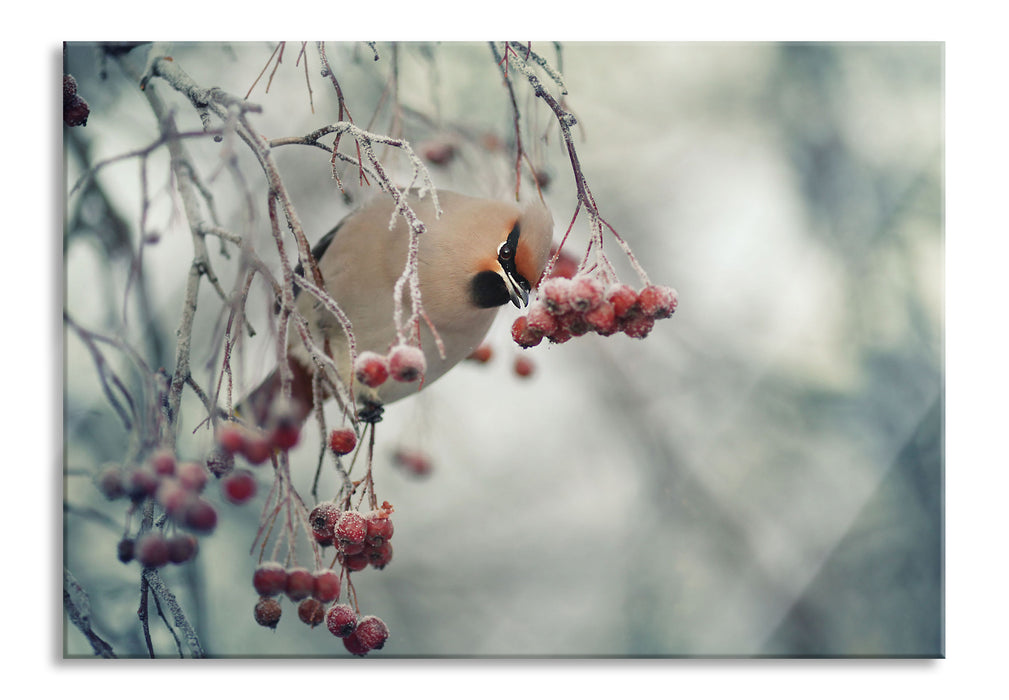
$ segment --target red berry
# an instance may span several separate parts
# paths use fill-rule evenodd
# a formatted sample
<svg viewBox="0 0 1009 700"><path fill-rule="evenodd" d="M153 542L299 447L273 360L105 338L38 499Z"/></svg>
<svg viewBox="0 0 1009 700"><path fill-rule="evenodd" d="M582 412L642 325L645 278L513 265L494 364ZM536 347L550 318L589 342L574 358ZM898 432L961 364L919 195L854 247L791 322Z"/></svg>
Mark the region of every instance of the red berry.
<svg viewBox="0 0 1009 700"><path fill-rule="evenodd" d="M63 79L63 95L64 101L70 100L74 96L77 94L77 84L75 78L69 74L64 74Z"/></svg>
<svg viewBox="0 0 1009 700"><path fill-rule="evenodd" d="M180 534L172 537L167 540L169 561L176 564L184 563L195 557L198 549L198 542L194 536L187 534Z"/></svg>
<svg viewBox="0 0 1009 700"><path fill-rule="evenodd" d="M403 468L407 471L417 476L428 476L432 470L432 465L430 459L425 455L419 452L404 450L400 449L394 453L394 459L397 465Z"/></svg>
<svg viewBox="0 0 1009 700"><path fill-rule="evenodd" d="M571 309L580 313L584 313L595 308L604 301L604 292L602 283L595 278L584 275L578 275L572 279L569 291L569 302Z"/></svg>
<svg viewBox="0 0 1009 700"><path fill-rule="evenodd" d="M345 544L360 544L364 542L367 535L367 524L365 519L358 511L344 511L340 516L337 522L334 530L335 538Z"/></svg>
<svg viewBox="0 0 1009 700"><path fill-rule="evenodd" d="M365 543L340 543L340 552L345 557L359 554L365 550Z"/></svg>
<svg viewBox="0 0 1009 700"><path fill-rule="evenodd" d="M355 432L351 429L346 428L333 430L330 436L329 444L330 448L336 455L341 456L349 454L355 449L357 442L357 438Z"/></svg>
<svg viewBox="0 0 1009 700"><path fill-rule="evenodd" d="M255 496L257 489L257 483L254 475L249 470L243 469L237 469L222 479L221 486L225 499L234 504L239 505L251 500Z"/></svg>
<svg viewBox="0 0 1009 700"><path fill-rule="evenodd" d="M638 302L638 295L632 288L627 285L616 283L607 288L606 299L613 305L616 318L619 320L628 316L632 311L636 310Z"/></svg>
<svg viewBox="0 0 1009 700"><path fill-rule="evenodd" d="M138 501L155 494L159 486L159 477L151 470L145 468L141 468L130 472L126 479L126 491L131 500Z"/></svg>
<svg viewBox="0 0 1009 700"><path fill-rule="evenodd" d="M569 254L562 250L550 273L550 278L554 277L573 278L577 273L579 263L577 259ZM556 249L551 249L551 259L556 253Z"/></svg>
<svg viewBox="0 0 1009 700"><path fill-rule="evenodd" d="M543 337L542 332L530 327L526 316L519 316L514 320L511 331L513 340L520 346L524 348L534 347L540 343Z"/></svg>
<svg viewBox="0 0 1009 700"><path fill-rule="evenodd" d="M254 618L259 625L273 629L275 629L281 617L281 607L278 601L273 598L263 597L257 603L254 609Z"/></svg>
<svg viewBox="0 0 1009 700"><path fill-rule="evenodd" d="M392 521L384 511L380 510L374 510L367 514L366 518L367 530L366 538L369 542L378 543L391 539L394 529Z"/></svg>
<svg viewBox="0 0 1009 700"><path fill-rule="evenodd" d="M215 529L217 521L217 515L216 511L210 503L200 497L196 497L189 500L183 508L181 520L181 524L189 529L201 533L209 533Z"/></svg>
<svg viewBox="0 0 1009 700"><path fill-rule="evenodd" d="M183 487L195 493L201 492L205 486L209 478L209 474L203 464L195 462L185 462L177 466L177 478Z"/></svg>
<svg viewBox="0 0 1009 700"><path fill-rule="evenodd" d="M134 555L141 565L147 567L159 567L165 565L169 560L169 548L166 540L160 532L148 532L136 541L134 551Z"/></svg>
<svg viewBox="0 0 1009 700"><path fill-rule="evenodd" d="M591 330L591 326L586 320L584 314L576 311L571 311L564 314L558 318L558 324L561 329L574 337L579 337L585 335Z"/></svg>
<svg viewBox="0 0 1009 700"><path fill-rule="evenodd" d="M277 562L266 562L258 566L253 575L253 585L256 592L262 596L275 596L285 591L287 582L287 571L284 566Z"/></svg>
<svg viewBox="0 0 1009 700"><path fill-rule="evenodd" d="M548 340L552 343L557 344L561 344L567 342L573 337L569 329L558 323L557 329L552 333L547 336Z"/></svg>
<svg viewBox="0 0 1009 700"><path fill-rule="evenodd" d="M563 277L551 277L543 282L539 288L539 295L548 310L555 315L560 315L571 310L572 288L572 281Z"/></svg>
<svg viewBox="0 0 1009 700"><path fill-rule="evenodd" d="M162 449L153 453L149 458L149 463L152 471L159 476L171 476L175 474L176 466L175 456L170 450Z"/></svg>
<svg viewBox="0 0 1009 700"><path fill-rule="evenodd" d="M417 346L400 345L392 349L389 355L389 368L392 378L399 382L410 383L421 379L426 369L426 361L423 353Z"/></svg>
<svg viewBox="0 0 1009 700"><path fill-rule="evenodd" d="M621 329L627 336L638 339L643 339L649 334L654 325L654 319L648 316L640 315L625 318L621 325Z"/></svg>
<svg viewBox="0 0 1009 700"><path fill-rule="evenodd" d="M364 569L370 564L370 558L368 553L364 549L363 545L353 545L360 549L353 554L345 555L343 559L343 565L349 572L356 572Z"/></svg>
<svg viewBox="0 0 1009 700"><path fill-rule="evenodd" d="M328 569L321 569L314 572L314 580L313 597L321 602L326 603L334 601L339 598L341 587L341 582L340 575L335 571Z"/></svg>
<svg viewBox="0 0 1009 700"><path fill-rule="evenodd" d="M126 491L123 470L116 465L106 465L97 476L97 487L105 496L108 500L115 500L125 495Z"/></svg>
<svg viewBox="0 0 1009 700"><path fill-rule="evenodd" d="M248 462L254 465L262 464L269 459L272 453L272 445L265 437L258 433L247 437L242 450L242 454Z"/></svg>
<svg viewBox="0 0 1009 700"><path fill-rule="evenodd" d="M531 304L526 315L527 323L528 328L534 333L548 336L556 330L557 326L557 322L555 316L549 311L544 303L540 301L536 301Z"/></svg>
<svg viewBox="0 0 1009 700"><path fill-rule="evenodd" d="M287 570L286 575L285 591L289 599L296 602L308 597L312 595L314 590L314 577L312 573L303 567L294 567Z"/></svg>
<svg viewBox="0 0 1009 700"><path fill-rule="evenodd" d="M181 518L183 512L186 506L195 496L187 489L181 483L178 479L170 477L162 478L154 498L165 510L170 516L177 519Z"/></svg>
<svg viewBox="0 0 1009 700"><path fill-rule="evenodd" d="M520 377L529 377L534 371L534 364L528 357L517 357L514 366L515 374Z"/></svg>
<svg viewBox="0 0 1009 700"><path fill-rule="evenodd" d="M371 545L365 550L368 558L368 563L376 569L383 569L391 562L393 551L390 541L384 541L380 543Z"/></svg>
<svg viewBox="0 0 1009 700"><path fill-rule="evenodd" d="M63 110L63 119L66 126L86 126L87 120L90 110L87 102L78 95L74 95L68 100L64 99Z"/></svg>
<svg viewBox="0 0 1009 700"><path fill-rule="evenodd" d="M270 435L270 441L273 447L283 450L289 450L294 447L298 443L300 436L300 425L293 415L287 412L283 412L274 419Z"/></svg>
<svg viewBox="0 0 1009 700"><path fill-rule="evenodd" d="M388 379L389 373L389 363L386 358L372 351L363 351L356 359L354 365L355 376L360 383L372 388L378 387Z"/></svg>
<svg viewBox="0 0 1009 700"><path fill-rule="evenodd" d="M332 634L338 637L344 638L352 634L356 627L357 623L357 615L353 608L346 604L338 604L330 607L326 614L326 621L327 627Z"/></svg>
<svg viewBox="0 0 1009 700"><path fill-rule="evenodd" d="M355 655L364 657L368 654L369 650L353 632L349 635L343 638L343 642L346 650Z"/></svg>
<svg viewBox="0 0 1009 700"><path fill-rule="evenodd" d="M670 287L654 285L650 285L641 290L638 297L641 310L643 314L654 319L662 319L671 317L679 303L676 290Z"/></svg>
<svg viewBox="0 0 1009 700"><path fill-rule="evenodd" d="M442 141L433 141L420 144L422 156L434 165L446 165L452 161L457 153L454 144Z"/></svg>
<svg viewBox="0 0 1009 700"><path fill-rule="evenodd" d="M370 615L360 618L354 633L365 648L369 650L377 650L383 647L389 636L389 631L387 625L377 616Z"/></svg>
<svg viewBox="0 0 1009 700"><path fill-rule="evenodd" d="M476 348L472 352L466 359L482 364L489 362L493 355L493 351L490 345L486 343L482 343Z"/></svg>
<svg viewBox="0 0 1009 700"><path fill-rule="evenodd" d="M300 603L298 607L298 614L301 621L313 628L322 622L325 616L325 612L324 605L319 601L313 598L307 598Z"/></svg>
<svg viewBox="0 0 1009 700"><path fill-rule="evenodd" d="M309 520L316 540L321 543L325 540L328 540L328 545L333 543L335 525L340 516L340 509L334 502L324 502L317 505L311 512L309 516Z"/></svg>
<svg viewBox="0 0 1009 700"><path fill-rule="evenodd" d="M585 321L596 333L605 336L613 335L618 329L616 316L613 304L609 302L605 302L584 315Z"/></svg>
<svg viewBox="0 0 1009 700"><path fill-rule="evenodd" d="M232 424L228 424L221 427L217 432L216 438L218 443L227 453L232 455L243 451L246 439L246 431L237 425Z"/></svg>

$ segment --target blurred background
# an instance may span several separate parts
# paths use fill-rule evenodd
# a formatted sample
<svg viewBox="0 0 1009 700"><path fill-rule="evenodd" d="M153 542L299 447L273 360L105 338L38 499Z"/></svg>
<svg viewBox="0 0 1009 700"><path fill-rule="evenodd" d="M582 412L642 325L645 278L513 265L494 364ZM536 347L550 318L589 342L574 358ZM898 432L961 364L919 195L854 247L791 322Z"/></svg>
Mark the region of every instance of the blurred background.
<svg viewBox="0 0 1009 700"><path fill-rule="evenodd" d="M643 341L592 336L521 352L507 336L516 311L504 308L489 338L496 353L487 366L465 363L417 397L390 406L378 431L377 494L396 506L393 563L355 576L362 613L382 616L393 632L383 656L938 656L943 654L943 44L603 43L542 44L532 47L563 72L580 161L602 215L627 240L653 282L677 288L681 306ZM64 308L80 326L129 341L152 367L170 367L192 245L161 148L142 170L135 158L102 168L94 186L67 197ZM510 195L512 114L494 58L486 44L388 45L327 45L354 120L384 134L397 127L412 144L454 145L452 163L430 166L438 186L486 196ZM123 655L146 655L137 619L138 569L115 561L124 510L99 496L90 477L102 463L121 460L131 442L102 393L91 355L69 331L65 337L64 562L90 594L96 630ZM240 508L218 500L221 522L192 564L163 571L213 656L344 656L342 644L322 627L308 630L289 603L275 633L254 626L250 548L270 481L260 470L260 497ZM152 112L118 65L87 44L69 44L64 59L92 110L86 127L64 130L68 189L93 163L149 145L158 135ZM268 138L300 135L337 120L336 101L311 45L312 109L294 42L265 93L270 67L248 98L264 107L254 122ZM261 177L242 144L188 141L211 188L221 220L266 252L271 242L264 210L249 219L245 187L263 203ZM353 170L346 172L350 203L331 180L327 153L292 145L275 153L310 238L320 238L361 196ZM525 146L551 179L546 191L560 238L575 211L570 166L549 112L516 80ZM275 44L177 44L170 55L198 84L245 96ZM193 373L210 385L221 305L205 284L194 335ZM185 403L179 452L202 459L210 445L196 401ZM263 332L244 348L242 382L248 388L268 370L272 340ZM308 431L292 457L306 494L316 465L318 436ZM392 454L401 447L424 452L434 467L425 478L396 467ZM199 129L197 114L161 84L183 128ZM90 656L91 647L75 627L66 626L65 654ZM236 285L232 263L210 248L225 290ZM142 220L151 239L143 248L142 275L132 274ZM232 147L246 176L241 182L219 164ZM517 378L511 364L520 353L536 363L532 377ZM616 245L606 250L629 283L638 283ZM170 656L175 644L161 625L151 625L156 644ZM392 113L386 86L395 64L400 112ZM581 217L568 245L582 253L588 229ZM263 315L252 323L265 329L266 295L249 300ZM124 54L141 71L147 46ZM108 359L129 378L129 362L112 352Z"/></svg>

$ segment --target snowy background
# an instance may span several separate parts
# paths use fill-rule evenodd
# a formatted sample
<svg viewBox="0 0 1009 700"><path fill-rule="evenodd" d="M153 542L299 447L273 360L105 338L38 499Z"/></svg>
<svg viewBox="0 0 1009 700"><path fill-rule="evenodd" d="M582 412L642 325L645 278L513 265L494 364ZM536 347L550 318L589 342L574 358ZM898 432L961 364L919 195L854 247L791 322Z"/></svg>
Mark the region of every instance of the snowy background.
<svg viewBox="0 0 1009 700"><path fill-rule="evenodd" d="M379 432L378 494L396 506L393 563L356 577L363 612L380 615L392 630L386 656L940 655L943 650L943 50L941 44L573 44L564 45L563 70L583 168L603 216L626 238L653 281L679 289L680 309L645 340L588 337L527 352L538 368L529 380L513 376L508 331L515 310L505 308L490 336L497 354L489 366L462 365L418 397L390 406ZM275 634L253 625L250 546L268 482L253 506L221 506L222 522L193 565L165 570L214 656L343 656L342 644L322 628L307 630L289 605ZM486 45L403 46L399 97L408 107L508 139L512 117ZM64 382L66 499L77 507L103 509L121 523L82 474L122 454L125 437L99 391L92 361L68 333ZM138 572L113 558L118 531L93 518L66 518L64 560L91 595L99 630L124 654L144 654L136 618ZM155 326L127 331L143 351L169 362L191 243L183 221L173 214L164 160L151 161L152 224L162 236L143 261ZM93 162L148 144L156 132L151 112L113 64L103 82L92 46L71 45L66 65L93 109L85 135ZM80 325L106 332L118 328L128 269L95 232L82 227L65 238L66 309ZM315 115L308 112L304 75L290 50L267 96L259 85L251 98L266 110L256 123L270 137L304 134L337 118L325 81L314 82ZM292 146L277 155L307 230L319 237L347 210L330 179L326 153ZM273 49L272 44L178 46L172 56L199 83L243 96ZM380 62L366 46L330 46L354 119L365 123L381 96L390 48L379 43ZM509 174L468 150L450 170L433 169L438 186L484 195L507 195ZM560 235L575 208L570 176L555 130L537 150L554 176L548 195ZM102 182L135 237L139 211L137 162L128 161L103 170ZM390 464L398 445L418 446L431 455L435 471L426 479L411 478ZM306 435L294 458L306 485L315 467L315 435ZM247 356L249 383L265 371L269 339ZM197 458L208 446L204 432L190 437L183 418L184 451ZM222 175L219 204L227 219L241 210ZM90 655L85 638L68 626L66 654ZM528 119L543 132L551 116L524 100ZM180 121L198 128L193 111L178 99ZM445 133L410 122L420 141ZM209 312L196 322L208 338L217 319ZM67 155L67 182L75 183L81 164ZM166 631L153 625L162 649L175 648ZM208 142L201 150L212 172L215 151Z"/></svg>

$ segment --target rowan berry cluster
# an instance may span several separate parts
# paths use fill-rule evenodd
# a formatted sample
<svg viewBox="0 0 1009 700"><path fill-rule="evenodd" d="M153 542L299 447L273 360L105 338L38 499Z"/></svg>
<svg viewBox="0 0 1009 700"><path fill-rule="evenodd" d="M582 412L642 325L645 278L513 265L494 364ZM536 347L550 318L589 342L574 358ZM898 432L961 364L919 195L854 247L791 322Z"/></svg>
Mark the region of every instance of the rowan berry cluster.
<svg viewBox="0 0 1009 700"><path fill-rule="evenodd" d="M426 369L426 362L423 352L416 346L402 344L394 347L384 356L372 351L362 352L356 359L354 365L355 376L360 383L371 388L375 388L381 385L390 377L399 382L410 383L418 381L422 378Z"/></svg>
<svg viewBox="0 0 1009 700"><path fill-rule="evenodd" d="M267 562L258 566L253 575L253 586L260 598L254 609L254 619L262 626L275 629L282 615L281 595L298 604L298 618L312 628L325 620L328 630L342 639L347 650L358 656L383 647L388 636L388 627L376 616L360 617L358 611L348 603L339 603L343 578L347 577L348 601L351 597L350 574L370 566L381 570L391 561L392 551L390 542L394 529L390 516L394 509L388 504L364 513L349 508L343 509L334 501L319 503L310 513L309 520L315 540L322 547L336 547L334 562L340 565L339 573L331 568L318 569L314 573L303 567L283 565L277 562Z"/></svg>
<svg viewBox="0 0 1009 700"><path fill-rule="evenodd" d="M86 126L90 110L87 102L77 92L77 83L73 75L65 74L63 78L63 116L64 124L69 127L80 126Z"/></svg>
<svg viewBox="0 0 1009 700"><path fill-rule="evenodd" d="M135 538L125 534L118 544L118 558L125 563L137 559L143 566L158 567L170 563L178 564L193 559L198 549L194 534L203 535L211 533L216 527L218 517L216 509L202 494L210 475L203 463L190 461L178 462L174 454L166 450L159 450L152 454L143 465L132 469L125 469L117 465L109 465L102 469L97 478L98 489L110 500L125 498L130 501L130 514L140 509L146 501L152 501L162 508L173 528L180 528L189 532L166 537L161 531L147 530Z"/></svg>
<svg viewBox="0 0 1009 700"><path fill-rule="evenodd" d="M569 278L557 276L546 279L539 287L538 299L530 305L527 314L516 319L512 327L512 339L523 348L537 346L544 338L558 344L591 332L606 336L621 332L632 338L644 338L650 333L656 320L668 318L674 313L678 302L676 291L670 287L649 285L637 292L628 285L617 283L607 285L597 277L581 274Z"/></svg>

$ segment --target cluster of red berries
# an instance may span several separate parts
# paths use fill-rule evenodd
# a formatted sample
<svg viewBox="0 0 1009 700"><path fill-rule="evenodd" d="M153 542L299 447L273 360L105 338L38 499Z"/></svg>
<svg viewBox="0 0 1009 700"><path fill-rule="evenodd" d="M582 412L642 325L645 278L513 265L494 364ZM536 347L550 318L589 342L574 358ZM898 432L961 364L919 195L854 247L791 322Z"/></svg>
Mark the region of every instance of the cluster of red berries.
<svg viewBox="0 0 1009 700"><path fill-rule="evenodd" d="M550 277L539 286L539 297L529 308L527 314L516 319L512 327L512 337L517 344L525 348L536 346L545 338L554 343L564 343L572 338L591 332L606 336L621 332L633 338L644 338L650 333L656 320L667 318L673 314L678 304L677 292L668 286L648 285L636 293L629 285L617 283L607 286L597 278L586 275L577 275L571 278Z"/></svg>
<svg viewBox="0 0 1009 700"><path fill-rule="evenodd" d="M177 462L174 454L166 450L160 450L151 455L144 465L131 470L125 470L116 465L107 466L98 474L98 488L109 499L128 497L135 505L151 498L162 507L174 523L188 530L201 534L213 532L217 522L217 510L201 495L209 479L209 473L203 464L191 461Z"/></svg>
<svg viewBox="0 0 1009 700"><path fill-rule="evenodd" d="M426 370L426 362L423 352L415 346L401 344L394 347L384 356L372 351L363 351L356 359L354 365L355 376L360 383L371 388L375 388L381 385L390 377L399 382L410 383L421 380Z"/></svg>
<svg viewBox="0 0 1009 700"><path fill-rule="evenodd" d="M353 654L364 657L369 651L382 649L389 636L388 626L378 617L373 615L361 616L348 604L335 604L329 608L325 615L327 627L332 634L342 639L346 649Z"/></svg>
<svg viewBox="0 0 1009 700"><path fill-rule="evenodd" d="M72 75L64 74L63 79L63 117L65 125L70 127L77 126L85 126L89 115L89 107L87 103L77 92L77 84L75 79Z"/></svg>
<svg viewBox="0 0 1009 700"><path fill-rule="evenodd" d="M313 628L324 620L325 606L338 600L341 589L341 575L330 569L319 569L314 573L303 567L286 567L276 562L266 562L257 567L253 575L253 586L260 598L254 609L254 618L259 625L275 629L280 619L282 610L277 597L284 593L292 602L298 603L298 616L306 624Z"/></svg>
<svg viewBox="0 0 1009 700"><path fill-rule="evenodd" d="M376 569L382 569L391 562L393 551L390 541L394 531L390 515L394 511L387 501L381 507L365 513L354 510L342 510L334 501L319 503L310 513L309 520L315 540L322 547L335 546L338 551L338 558L348 572L361 571L370 565Z"/></svg>

